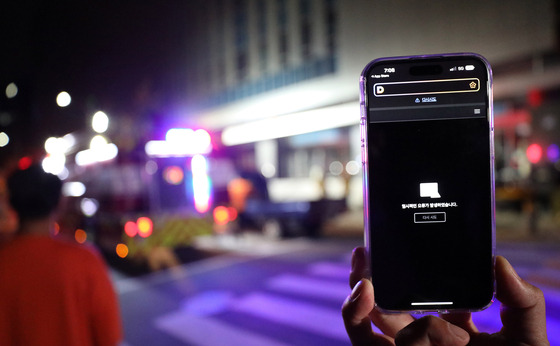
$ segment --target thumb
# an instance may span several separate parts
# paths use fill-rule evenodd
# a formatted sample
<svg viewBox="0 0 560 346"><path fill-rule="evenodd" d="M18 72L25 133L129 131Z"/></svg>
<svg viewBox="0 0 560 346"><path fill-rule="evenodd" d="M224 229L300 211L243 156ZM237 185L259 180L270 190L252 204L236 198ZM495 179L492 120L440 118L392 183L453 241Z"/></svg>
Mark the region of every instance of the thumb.
<svg viewBox="0 0 560 346"><path fill-rule="evenodd" d="M497 299L502 303L501 310L501 315L503 326L502 333L507 341L514 342L520 342L532 345L542 345L547 344L545 303L543 294L541 290L520 278L511 265L504 257L498 256L496 259L496 269Z"/></svg>
<svg viewBox="0 0 560 346"><path fill-rule="evenodd" d="M342 313L344 324L352 345L394 345L391 340L383 335L375 334L372 328L372 323L369 314L374 309L375 301L374 303L373 286L369 280L363 279L356 284L351 294L345 301L342 307Z"/></svg>

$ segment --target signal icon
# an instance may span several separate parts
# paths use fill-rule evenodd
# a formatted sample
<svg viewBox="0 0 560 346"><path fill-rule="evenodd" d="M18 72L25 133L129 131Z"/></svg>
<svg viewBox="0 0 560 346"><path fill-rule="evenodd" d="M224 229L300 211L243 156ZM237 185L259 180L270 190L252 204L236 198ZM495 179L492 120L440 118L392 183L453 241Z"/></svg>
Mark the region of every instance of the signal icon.
<svg viewBox="0 0 560 346"><path fill-rule="evenodd" d="M451 68L448 70L451 72L457 71L457 67L456 66Z"/></svg>

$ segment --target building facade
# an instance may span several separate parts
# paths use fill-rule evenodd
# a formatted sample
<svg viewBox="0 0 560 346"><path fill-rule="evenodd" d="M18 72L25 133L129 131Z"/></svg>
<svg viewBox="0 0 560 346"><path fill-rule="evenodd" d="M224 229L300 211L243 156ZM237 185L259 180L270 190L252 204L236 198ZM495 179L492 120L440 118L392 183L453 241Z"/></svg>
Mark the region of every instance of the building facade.
<svg viewBox="0 0 560 346"><path fill-rule="evenodd" d="M269 179L272 187L277 181L285 193L277 192L277 198L297 198L348 197L351 205L359 206L361 199L361 179L358 89L359 74L368 62L378 57L457 52L476 52L486 57L494 68L495 119L521 108L526 108L529 93L558 89L560 85L560 63L558 58L558 3L552 0L526 1L432 1L428 3L409 0L385 1L297 0L208 0L193 1L189 16L192 39L189 43L188 88L185 98L185 116L195 125L220 134L222 145L235 152L236 158L249 162ZM500 169L507 168L514 152L525 148L522 142L531 140L531 134L516 133L515 139L504 139L506 130L496 129L497 153L509 152L496 167ZM300 196L296 187L292 192L279 182L287 179L317 182L317 189Z"/></svg>

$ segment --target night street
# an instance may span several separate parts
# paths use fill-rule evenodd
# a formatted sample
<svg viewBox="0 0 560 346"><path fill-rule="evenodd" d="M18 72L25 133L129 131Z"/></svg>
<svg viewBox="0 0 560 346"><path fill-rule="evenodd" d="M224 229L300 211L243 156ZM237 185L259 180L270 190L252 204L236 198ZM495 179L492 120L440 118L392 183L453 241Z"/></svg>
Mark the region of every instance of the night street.
<svg viewBox="0 0 560 346"><path fill-rule="evenodd" d="M254 235L240 238L224 238L207 242L203 246L207 248L230 250L221 255L184 265L179 268L138 277L126 277L115 272L113 276L120 299L125 329L125 345L345 345L349 344L340 315L341 304L350 291L347 282L352 248L362 243L360 238L352 238L268 240ZM560 244L540 242L498 242L497 252L509 259L521 276L543 289L547 300L548 334L552 345L560 344L560 336L556 331L560 329ZM474 314L474 320L481 331L492 332L500 330L499 304L495 303L487 310Z"/></svg>
<svg viewBox="0 0 560 346"><path fill-rule="evenodd" d="M465 1L219 0L69 1L2 1L0 9L0 345L40 345L203 346L350 345L340 311L348 294L352 249L363 244L366 230L378 304L389 310L466 308L486 305L492 295L492 255L504 255L522 277L545 292L549 344L560 346L560 0ZM499 270L500 296L516 315L504 328L503 345L544 339L541 303L529 304L536 293ZM480 332L493 333L502 330L499 301L472 316ZM422 324L427 318L411 325L400 336L420 325L430 337L440 332L440 325ZM353 297L359 319L365 291L359 286ZM389 326L391 335L402 331L410 319ZM533 315L518 310L533 307L540 313ZM105 263L84 249L93 247Z"/></svg>

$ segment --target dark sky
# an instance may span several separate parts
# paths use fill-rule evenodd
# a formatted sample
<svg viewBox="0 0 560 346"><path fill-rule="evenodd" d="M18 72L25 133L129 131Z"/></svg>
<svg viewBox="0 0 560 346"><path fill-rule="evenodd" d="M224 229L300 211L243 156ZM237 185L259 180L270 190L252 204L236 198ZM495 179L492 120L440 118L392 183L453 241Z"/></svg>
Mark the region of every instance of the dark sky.
<svg viewBox="0 0 560 346"><path fill-rule="evenodd" d="M188 24L187 1L119 0L112 1L74 0L41 1L20 0L16 1L3 1L0 7L0 112L10 111L14 115L10 126L36 132L36 137L42 137L43 133L64 134L84 124L85 113L93 108L111 108L117 113L131 107L135 92L142 85L148 85L152 91L171 98L180 95L185 76L187 28ZM57 93L62 90L68 91L73 96L73 103L66 109L57 108L54 100ZM17 99L7 100L4 94L5 85L15 81L20 90Z"/></svg>

